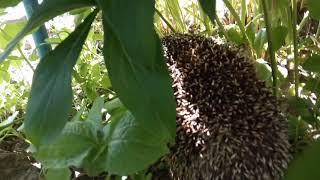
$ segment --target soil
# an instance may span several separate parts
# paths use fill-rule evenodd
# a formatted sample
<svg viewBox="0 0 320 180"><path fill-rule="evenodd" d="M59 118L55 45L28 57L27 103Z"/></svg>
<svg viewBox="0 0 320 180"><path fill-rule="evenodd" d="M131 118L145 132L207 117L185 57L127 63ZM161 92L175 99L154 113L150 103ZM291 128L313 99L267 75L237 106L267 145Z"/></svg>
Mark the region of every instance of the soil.
<svg viewBox="0 0 320 180"><path fill-rule="evenodd" d="M24 141L17 138L9 138L11 139L6 139L0 143L0 180L39 180L40 171L41 170L31 164L35 161L31 158L30 154L25 151L28 146Z"/></svg>

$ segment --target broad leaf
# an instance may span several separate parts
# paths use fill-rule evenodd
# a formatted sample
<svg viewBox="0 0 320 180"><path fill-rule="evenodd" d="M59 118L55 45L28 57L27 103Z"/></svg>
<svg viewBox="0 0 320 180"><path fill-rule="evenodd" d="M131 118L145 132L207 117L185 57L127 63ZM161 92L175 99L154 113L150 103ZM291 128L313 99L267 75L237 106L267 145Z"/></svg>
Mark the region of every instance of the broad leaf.
<svg viewBox="0 0 320 180"><path fill-rule="evenodd" d="M71 176L71 170L70 172L69 168L64 168L60 169L48 169L46 173L45 174L46 180L70 180Z"/></svg>
<svg viewBox="0 0 320 180"><path fill-rule="evenodd" d="M285 43L286 35L287 37L288 32L287 28L283 26L278 26L272 29L273 33L273 46L275 47L273 47L275 51L279 50Z"/></svg>
<svg viewBox="0 0 320 180"><path fill-rule="evenodd" d="M243 43L244 41L244 39L240 32L240 30L238 26L236 25L229 25L231 26L226 26L226 31L228 36L233 43L234 41L234 43L239 45Z"/></svg>
<svg viewBox="0 0 320 180"><path fill-rule="evenodd" d="M271 68L266 61L259 61L259 62L257 61L255 65L256 66L257 74L258 78L265 81L270 81L272 76L271 72Z"/></svg>
<svg viewBox="0 0 320 180"><path fill-rule="evenodd" d="M158 142L162 140L157 134L149 131L141 124L137 121L129 111L120 111L112 116L111 123L106 126L103 131L104 133L104 139L103 146L96 150L91 152L91 156L87 160L85 166L87 171L92 175L97 175L98 173L106 170L111 173L125 175L135 173L139 169L145 169L150 164L154 162L154 158L169 152L167 147Z"/></svg>
<svg viewBox="0 0 320 180"><path fill-rule="evenodd" d="M212 23L214 23L215 18L216 4L216 0L199 0L201 6L204 12L209 16Z"/></svg>
<svg viewBox="0 0 320 180"><path fill-rule="evenodd" d="M104 106L104 98L102 97L97 97L92 106L92 107L89 112L88 116L88 120L99 124L101 122L102 114L102 110Z"/></svg>
<svg viewBox="0 0 320 180"><path fill-rule="evenodd" d="M317 73L320 73L320 55L315 54L313 55L309 58L307 59L303 65L303 67L305 70Z"/></svg>
<svg viewBox="0 0 320 180"><path fill-rule="evenodd" d="M310 146L292 162L288 169L286 177L283 179L288 180L313 180L320 179L320 173L318 163L319 165L320 159L319 153L320 151L320 143L319 141Z"/></svg>
<svg viewBox="0 0 320 180"><path fill-rule="evenodd" d="M96 0L100 8L103 9L103 16L104 30L106 34L104 42L104 54L107 67L113 87L122 102L132 113L135 118L129 122L124 130L130 132L134 130L133 124L137 124L142 127L139 128L145 135L141 137L140 132L132 133L131 138L137 141L143 141L148 140L149 136L157 140L155 145L150 147L150 151L159 151L155 148L165 149L168 143L174 141L175 133L175 103L169 75L163 56L162 47L159 38L155 32L153 24L154 8L155 4L154 1L146 0L129 1L123 0L112 1ZM147 167L148 163L156 161L165 152L159 153L155 153L140 162L136 162L136 157L146 152L144 147L137 147L129 143L124 143L116 152L110 151L111 162L116 162L118 158L127 157L126 161L132 168L129 172L141 170L141 167ZM115 173L128 174L129 170L116 165L112 167L107 167L110 172ZM125 154L130 151L130 156Z"/></svg>
<svg viewBox="0 0 320 180"><path fill-rule="evenodd" d="M26 22L27 22L25 18L23 18L18 20L17 20L13 22L7 21L9 22L6 22L4 27L0 32L0 48L3 49L4 49L8 42L14 37L15 37L18 32L25 26Z"/></svg>
<svg viewBox="0 0 320 180"><path fill-rule="evenodd" d="M94 0L67 0L69 1L63 0L45 0L34 12L27 24L17 35L7 46L5 51L1 54L0 59L0 63L3 62L13 49L20 40L34 29L41 25L47 21L59 15L74 9L95 5Z"/></svg>
<svg viewBox="0 0 320 180"><path fill-rule="evenodd" d="M38 65L34 75L30 98L28 102L25 123L25 132L28 138L35 146L39 146L41 144L47 144L60 133L68 119L68 116L71 109L72 101L71 79L73 67L77 60L88 33L97 11L95 11L80 25L77 28L70 36L57 46L55 50L49 53Z"/></svg>
<svg viewBox="0 0 320 180"><path fill-rule="evenodd" d="M309 10L312 17L318 20L320 20L320 13L319 9L320 5L320 1L318 0L308 0L307 2L307 6Z"/></svg>
<svg viewBox="0 0 320 180"><path fill-rule="evenodd" d="M20 0L0 0L0 8L5 8L15 6L20 2L22 1Z"/></svg>
<svg viewBox="0 0 320 180"><path fill-rule="evenodd" d="M51 144L47 145L40 146L34 156L47 168L62 168L72 166L80 166L83 160L88 154L93 147L98 141L96 133L99 127L95 126L93 123L87 122L76 121L72 122L69 122L64 129L61 135L54 141Z"/></svg>

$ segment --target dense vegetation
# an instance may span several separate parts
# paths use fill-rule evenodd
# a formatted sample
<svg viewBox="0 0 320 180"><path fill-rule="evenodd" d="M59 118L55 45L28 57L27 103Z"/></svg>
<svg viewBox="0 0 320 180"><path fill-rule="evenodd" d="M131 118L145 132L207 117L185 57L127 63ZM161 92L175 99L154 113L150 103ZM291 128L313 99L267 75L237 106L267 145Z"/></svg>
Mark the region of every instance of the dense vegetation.
<svg viewBox="0 0 320 180"><path fill-rule="evenodd" d="M316 0L280 0L276 1L258 0L223 0L225 7L222 13L215 11L215 0L204 0L183 2L178 0L159 0L155 2L147 0L130 1L122 0L113 1L97 0L45 0L28 22L24 19L13 22L5 22L0 28L0 46L2 53L0 60L0 142L4 142L19 139L31 144L30 150L35 158L43 165L44 174L50 179L59 174L67 180L70 175L69 167L82 167L89 175L96 176L106 171L110 175L127 175L134 179L147 179L151 176L145 173L149 166L168 152L167 144L175 141L175 105L168 72L163 60L160 38L168 34L181 33L200 34L206 36L218 36L247 49L249 54L256 60L256 67L260 78L266 81L277 97L288 120L291 149L294 158L288 171L286 179L319 179L320 174L316 167L320 161L320 145L319 141L320 129L320 81L319 77L320 69L320 2ZM56 48L39 61L35 48L31 48L22 39L36 28L49 20L66 12L75 17L76 28L59 30L51 28L47 42ZM34 72L32 85L23 78L18 78L20 70L27 69ZM17 5L20 1L0 1L1 8Z"/></svg>

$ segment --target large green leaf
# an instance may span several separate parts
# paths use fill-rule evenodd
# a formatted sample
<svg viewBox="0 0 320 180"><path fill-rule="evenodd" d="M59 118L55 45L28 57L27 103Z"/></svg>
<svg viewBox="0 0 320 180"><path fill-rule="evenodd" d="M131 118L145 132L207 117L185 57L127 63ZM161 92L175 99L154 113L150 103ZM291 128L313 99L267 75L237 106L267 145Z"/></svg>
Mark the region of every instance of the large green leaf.
<svg viewBox="0 0 320 180"><path fill-rule="evenodd" d="M77 28L70 36L57 46L55 50L49 53L38 65L33 78L31 93L28 103L25 121L25 133L32 143L37 146L44 143L47 144L60 133L68 119L69 111L71 110L72 100L71 78L73 67L77 60L88 33L97 11L95 11L80 25Z"/></svg>
<svg viewBox="0 0 320 180"><path fill-rule="evenodd" d="M303 67L305 70L317 73L320 73L320 55L315 54L313 55L309 58L307 59L303 65Z"/></svg>
<svg viewBox="0 0 320 180"><path fill-rule="evenodd" d="M20 0L0 0L0 8L3 8L15 6L20 2L22 1Z"/></svg>
<svg viewBox="0 0 320 180"><path fill-rule="evenodd" d="M46 180L70 180L71 174L71 170L70 172L69 168L64 168L60 169L48 169L46 173L45 174Z"/></svg>
<svg viewBox="0 0 320 180"><path fill-rule="evenodd" d="M141 136L139 131L132 133L131 138L143 142L153 135L153 139L157 139L156 144L148 150L157 152L156 148L160 147L165 148L169 142L173 142L175 138L175 103L169 75L163 56L162 48L160 40L154 30L153 22L154 10L154 1L146 0L129 1L123 0L112 1L96 0L99 6L103 11L103 16L104 30L106 34L104 42L104 55L113 88L117 93L122 102L132 113L135 118L130 121L142 127L138 128L146 135ZM147 156L148 160L137 162L135 158L146 152L143 146L139 147L124 140L124 144L117 149L117 152L110 152L111 159L116 160L111 162L116 162L123 157L129 157L126 161L130 167L135 167L135 170L141 170L140 167L146 167L147 163L156 161L165 152L159 153L155 153L150 156ZM113 172L118 173L126 173L126 170L116 166L107 168ZM124 130L129 131L134 131L133 124L128 123ZM125 153L130 152L130 157Z"/></svg>
<svg viewBox="0 0 320 180"><path fill-rule="evenodd" d="M104 98L102 97L97 97L94 102L91 109L90 110L88 114L88 118L89 120L98 124L99 123L101 123L102 111L102 110L104 106Z"/></svg>
<svg viewBox="0 0 320 180"><path fill-rule="evenodd" d="M27 24L17 35L7 46L5 51L1 54L0 59L0 63L3 62L13 49L20 40L34 29L41 25L47 21L59 15L71 10L84 7L91 6L95 5L94 0L45 0L34 12Z"/></svg>
<svg viewBox="0 0 320 180"><path fill-rule="evenodd" d="M56 140L51 143L47 145L40 146L34 156L47 168L65 168L71 166L80 166L83 160L98 141L96 133L99 127L95 126L93 123L87 122L76 121L72 122L68 122L62 133Z"/></svg>
<svg viewBox="0 0 320 180"><path fill-rule="evenodd" d="M199 0L201 6L204 12L209 16L212 23L214 23L215 17L216 4L216 0Z"/></svg>
<svg viewBox="0 0 320 180"><path fill-rule="evenodd" d="M307 3L308 8L312 17L318 20L320 20L320 13L319 9L320 5L320 1L318 0L308 0Z"/></svg>
<svg viewBox="0 0 320 180"><path fill-rule="evenodd" d="M5 47L12 38L16 36L16 35L25 25L27 21L25 20L27 19L21 19L11 22L10 21L6 22L4 27L0 32L0 48L2 49L6 48Z"/></svg>
<svg viewBox="0 0 320 180"><path fill-rule="evenodd" d="M316 180L320 179L320 175L319 166L320 158L319 154L320 150L320 143L319 141L310 146L301 154L293 161L289 167L286 177L283 179L288 180Z"/></svg>
<svg viewBox="0 0 320 180"><path fill-rule="evenodd" d="M273 47L275 51L279 50L285 43L286 35L287 37L288 32L287 28L284 26L278 26L272 29L273 33L273 46L275 47Z"/></svg>
<svg viewBox="0 0 320 180"><path fill-rule="evenodd" d="M91 152L91 156L88 157L85 166L87 171L92 175L96 175L100 172L108 170L107 171L112 174L120 174L125 175L134 173L138 170L144 169L153 162L155 157L158 157L168 152L168 148L159 142L162 139L157 134L149 131L145 126L135 119L133 115L128 110L121 110L112 116L111 123L106 126L103 130L104 134L104 145Z"/></svg>

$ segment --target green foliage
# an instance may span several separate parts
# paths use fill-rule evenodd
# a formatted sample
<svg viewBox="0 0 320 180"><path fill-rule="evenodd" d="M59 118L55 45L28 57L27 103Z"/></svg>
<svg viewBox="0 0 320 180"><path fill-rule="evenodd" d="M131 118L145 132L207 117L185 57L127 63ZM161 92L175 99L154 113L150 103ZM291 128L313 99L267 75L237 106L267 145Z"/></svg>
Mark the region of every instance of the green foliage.
<svg viewBox="0 0 320 180"><path fill-rule="evenodd" d="M104 26L104 31L109 33L105 36L104 53L106 66L109 71L110 76L113 87L124 104L134 115L137 121L142 124L151 131L158 131L154 136L158 136L162 140L157 143L166 143L169 141L173 142L175 135L175 104L169 76L165 65L163 59L162 47L160 41L153 28L153 22L154 4L149 1L141 1L132 3L129 7L126 1L119 1L111 3L107 1L99 1L99 7L104 10L103 14ZM126 11L127 16L119 15ZM135 16L130 16L130 14L135 14ZM140 102L138 106L137 102Z"/></svg>
<svg viewBox="0 0 320 180"><path fill-rule="evenodd" d="M303 65L303 67L305 70L317 73L320 73L320 56L316 54L313 55L309 58L307 59Z"/></svg>
<svg viewBox="0 0 320 180"><path fill-rule="evenodd" d="M57 0L53 1L49 0L42 3L33 14L26 25L7 46L5 52L2 53L0 57L0 63L7 57L21 39L37 27L41 25L47 21L53 18L70 10L83 7L95 5L93 0L67 0L69 1L61 0Z"/></svg>
<svg viewBox="0 0 320 180"><path fill-rule="evenodd" d="M292 162L288 170L288 174L286 175L285 180L300 180L305 179L314 180L319 179L320 175L320 172L318 166L319 161L320 163L320 158L319 154L320 150L320 142L316 142L313 144L304 151L297 159Z"/></svg>
<svg viewBox="0 0 320 180"><path fill-rule="evenodd" d="M50 143L61 131L68 119L68 115L71 109L72 101L71 78L73 67L77 60L85 40L90 29L91 24L94 19L97 12L94 12L66 39L62 43L57 46L55 50L51 52L46 56L43 59L38 65L34 75L32 87L27 109L24 131L33 144L37 146Z"/></svg>
<svg viewBox="0 0 320 180"><path fill-rule="evenodd" d="M46 173L45 174L46 180L70 180L71 174L70 170L68 168L64 168L62 169L48 169Z"/></svg>
<svg viewBox="0 0 320 180"><path fill-rule="evenodd" d="M308 0L307 3L307 5L312 17L318 20L320 20L320 13L319 9L320 5L320 1L316 0Z"/></svg>
<svg viewBox="0 0 320 180"><path fill-rule="evenodd" d="M216 2L216 0L199 0L200 3L202 8L206 14L210 17L211 22L214 22L215 18Z"/></svg>
<svg viewBox="0 0 320 180"><path fill-rule="evenodd" d="M15 6L20 2L22 1L20 0L0 0L0 8L3 8Z"/></svg>

